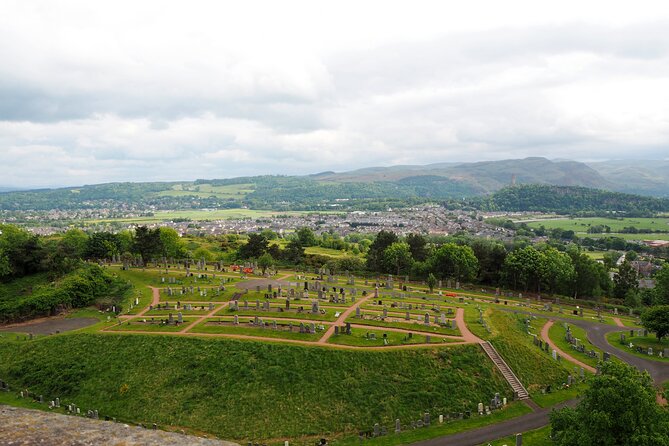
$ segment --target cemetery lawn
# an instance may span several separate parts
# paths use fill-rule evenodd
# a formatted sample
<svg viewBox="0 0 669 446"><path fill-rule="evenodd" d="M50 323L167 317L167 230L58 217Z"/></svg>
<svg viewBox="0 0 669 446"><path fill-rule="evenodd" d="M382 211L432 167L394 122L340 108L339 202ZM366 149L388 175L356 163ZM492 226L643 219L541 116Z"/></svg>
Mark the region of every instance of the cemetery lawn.
<svg viewBox="0 0 669 446"><path fill-rule="evenodd" d="M292 309L299 306L293 301L291 303L291 310L285 312L276 312L277 307L270 307L270 311L255 310L255 302L252 306L249 301L249 307L254 309L244 310L242 304L239 311L234 311L226 307L217 312L215 316L231 316L238 315L239 317L256 316L261 318L270 320L283 318L290 319L310 320L319 321L336 321L335 315L336 311L332 309L327 309L325 315L319 313L313 315L310 311L310 304L305 302L304 306L305 310L301 313L294 312ZM345 310L337 310L342 312Z"/></svg>
<svg viewBox="0 0 669 446"><path fill-rule="evenodd" d="M28 389L50 400L58 396L63 403L73 402L84 409L98 409L101 416L115 417L122 422L157 423L161 428L210 433L226 439L276 441L288 438L312 441L318 438L349 438L357 444L357 432L370 430L375 423L393 427L396 417L407 424L427 411L434 415L474 410L478 401L487 401L497 392L506 397L511 397L511 389L477 345L457 346L447 349L420 349L364 352L246 341L170 336L64 334L31 341L0 341L0 376L14 389ZM512 404L506 409L489 416L412 431L398 436L390 435L380 441L388 444L427 438L506 419L530 411L525 406Z"/></svg>
<svg viewBox="0 0 669 446"><path fill-rule="evenodd" d="M540 406L540 407L545 408L553 406L561 402L579 397L584 392L587 387L586 383L574 380L574 384L569 387L553 387L551 392L543 394L539 392L532 395L532 400ZM589 372L586 372L586 381L588 376L590 376Z"/></svg>
<svg viewBox="0 0 669 446"><path fill-rule="evenodd" d="M561 350L582 362L596 368L599 361L599 359L593 358L584 353L582 353L573 348L565 339L566 332L562 321L557 321L549 328L549 337ZM570 324L568 325L573 336L579 340L579 343L585 346L586 351L593 350L598 353L600 360L603 356L601 350L591 344L587 338L587 334L583 328Z"/></svg>
<svg viewBox="0 0 669 446"><path fill-rule="evenodd" d="M640 336L629 337L629 330L627 331L621 331L627 335L625 346L620 343L620 332L613 332L606 335L607 341L613 346L626 352L645 359L663 362L669 362L669 358L661 358L657 356L659 351L665 348L669 348L669 339L665 338L660 342L653 334L646 337ZM629 345L630 341L635 347L638 346L647 349L651 347L654 353L652 356L637 352L636 349L630 349Z"/></svg>
<svg viewBox="0 0 669 446"><path fill-rule="evenodd" d="M209 325L206 321L195 326L189 332L194 333L217 334L222 334L241 335L262 337L282 339L288 339L308 341L316 341L323 336L324 332L316 330L316 334L303 333L299 333L299 323L293 322L293 331L274 330L270 328L261 328L248 325L246 319L240 317L239 325ZM282 322L278 319L276 323L280 324ZM232 323L232 319L228 319L228 322ZM218 319L211 319L208 321L214 321Z"/></svg>
<svg viewBox="0 0 669 446"><path fill-rule="evenodd" d="M550 437L551 431L551 426L549 425L539 429L523 433L522 437L523 443L532 446L550 446L554 444ZM498 446L515 445L515 435L490 442L485 443L479 446Z"/></svg>
<svg viewBox="0 0 669 446"><path fill-rule="evenodd" d="M425 335L415 334L415 332L409 340L407 333L393 332L391 331L385 332L381 330L369 330L355 327L351 327L351 335L342 334L334 335L327 341L330 343L343 345L360 346L366 347L373 346L384 346L383 335L386 332L389 345L398 345L421 344L425 343L426 339ZM442 338L432 338L431 343L438 344L442 344L455 341ZM367 333L376 334L376 340L369 340L366 336Z"/></svg>
<svg viewBox="0 0 669 446"><path fill-rule="evenodd" d="M437 326L433 323L427 326L414 320L406 323L402 322L386 322L378 320L359 319L352 316L345 321L352 324L379 327L386 327L404 329L409 331L413 331L430 334L440 334L456 336L460 336L460 333L458 329L453 330L453 329Z"/></svg>
<svg viewBox="0 0 669 446"><path fill-rule="evenodd" d="M108 328L109 331L127 331L150 332L179 332L193 323L197 319L188 318L184 318L182 324L176 325L168 325L156 322L152 324L150 321L151 317L141 318L129 321L125 321L118 325ZM147 319L147 323L140 322L143 319ZM173 314L175 321L177 316ZM160 320L163 318L156 318L156 320Z"/></svg>

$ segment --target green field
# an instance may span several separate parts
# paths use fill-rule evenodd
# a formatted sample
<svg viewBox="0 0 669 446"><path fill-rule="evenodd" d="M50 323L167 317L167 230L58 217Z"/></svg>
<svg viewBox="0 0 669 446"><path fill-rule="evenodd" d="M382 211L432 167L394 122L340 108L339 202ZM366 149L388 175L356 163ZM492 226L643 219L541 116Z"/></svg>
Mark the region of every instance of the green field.
<svg viewBox="0 0 669 446"><path fill-rule="evenodd" d="M195 196L201 198L206 198L213 197L223 199L233 199L240 200L244 198L255 190L255 186L252 182L245 184L235 184L220 186L213 186L209 184L193 185L185 186L181 184L173 186L171 190L163 191L155 195L162 196Z"/></svg>
<svg viewBox="0 0 669 446"><path fill-rule="evenodd" d="M479 347L474 345L448 348L364 352L263 343L165 336L80 334L53 336L34 341L0 341L0 376L14 388L29 389L50 399L58 397L65 403L74 402L84 409L98 409L101 415L138 423L157 423L162 428L212 433L220 437L237 440L271 440L308 438L356 436L358 432L371 430L375 422L393 426L396 418L409 422L427 411L435 415L474 410L478 401L488 401L497 391L510 398L510 389L499 373L491 366Z"/></svg>
<svg viewBox="0 0 669 446"><path fill-rule="evenodd" d="M613 236L629 240L645 240L650 239L665 240L669 240L669 223L669 219L661 217L653 218L622 218L618 219L610 218L592 217L594 218L557 218L530 222L526 224L530 227L537 229L542 226L547 230L555 229L572 230L580 237L589 237L596 238L609 236ZM638 229L646 229L654 231L668 231L664 233L649 233L643 234L619 233L626 227L634 227ZM588 228L599 225L610 227L611 233L587 234Z"/></svg>

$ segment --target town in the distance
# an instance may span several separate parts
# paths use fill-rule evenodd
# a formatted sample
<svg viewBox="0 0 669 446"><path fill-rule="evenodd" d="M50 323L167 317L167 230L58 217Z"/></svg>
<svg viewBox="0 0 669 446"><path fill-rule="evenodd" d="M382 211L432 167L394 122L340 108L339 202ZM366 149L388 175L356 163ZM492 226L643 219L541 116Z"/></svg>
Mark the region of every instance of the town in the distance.
<svg viewBox="0 0 669 446"><path fill-rule="evenodd" d="M669 183L667 162L594 163L528 158L492 162L383 167L300 176L263 176L182 182L120 183L0 192L0 396L1 444L33 444L36 429L43 444L107 444L111 437L133 444L272 445L590 445L669 445Z"/></svg>

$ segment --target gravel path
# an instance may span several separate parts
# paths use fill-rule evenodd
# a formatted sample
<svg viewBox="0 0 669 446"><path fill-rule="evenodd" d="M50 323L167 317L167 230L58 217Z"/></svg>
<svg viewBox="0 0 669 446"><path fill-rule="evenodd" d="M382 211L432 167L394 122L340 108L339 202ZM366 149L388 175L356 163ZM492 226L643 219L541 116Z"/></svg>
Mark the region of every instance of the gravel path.
<svg viewBox="0 0 669 446"><path fill-rule="evenodd" d="M36 320L26 323L8 325L0 327L0 332L14 332L40 334L51 334L57 331L64 332L78 329L90 326L98 322L98 319L92 318L71 318L53 317Z"/></svg>
<svg viewBox="0 0 669 446"><path fill-rule="evenodd" d="M239 446L234 443L225 441L208 439L157 430L153 430L117 423L20 408L0 405L0 446L31 446L35 445L84 446L178 446L186 445L201 446Z"/></svg>

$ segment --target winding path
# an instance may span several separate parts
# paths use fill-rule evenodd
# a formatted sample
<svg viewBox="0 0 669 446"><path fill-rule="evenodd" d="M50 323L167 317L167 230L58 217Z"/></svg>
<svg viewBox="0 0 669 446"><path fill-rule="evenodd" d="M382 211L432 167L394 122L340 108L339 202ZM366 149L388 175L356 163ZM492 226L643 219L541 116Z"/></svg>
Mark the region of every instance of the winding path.
<svg viewBox="0 0 669 446"><path fill-rule="evenodd" d="M568 361L573 363L595 374L596 369L578 360L572 356L567 353L563 351L550 339L549 334L549 330L555 322L550 319L542 328L541 333L541 337L543 341L548 343L550 347L556 351L562 357Z"/></svg>

